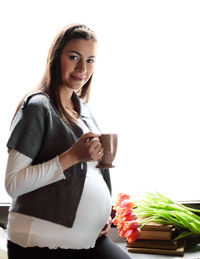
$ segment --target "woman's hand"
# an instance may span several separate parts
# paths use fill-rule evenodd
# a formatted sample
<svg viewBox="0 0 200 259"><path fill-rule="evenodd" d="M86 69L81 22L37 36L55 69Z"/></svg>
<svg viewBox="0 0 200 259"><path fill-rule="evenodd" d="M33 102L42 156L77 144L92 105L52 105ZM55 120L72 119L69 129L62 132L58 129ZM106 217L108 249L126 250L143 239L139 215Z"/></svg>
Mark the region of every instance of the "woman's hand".
<svg viewBox="0 0 200 259"><path fill-rule="evenodd" d="M92 132L90 132L81 136L75 144L68 150L60 155L59 156L59 160L61 167L65 170L71 166L75 164L80 162L97 161L103 156L103 149L101 143L99 139L99 135L96 134Z"/></svg>
<svg viewBox="0 0 200 259"><path fill-rule="evenodd" d="M103 153L103 149L101 143L99 139L99 135L93 133L92 131L81 136L76 143L72 146L71 151L72 155L73 153L76 158L78 163L79 162L96 161L100 159L102 157Z"/></svg>
<svg viewBox="0 0 200 259"><path fill-rule="evenodd" d="M112 219L110 215L109 219L104 227L100 233L99 236L100 237L107 234L109 231L112 223Z"/></svg>

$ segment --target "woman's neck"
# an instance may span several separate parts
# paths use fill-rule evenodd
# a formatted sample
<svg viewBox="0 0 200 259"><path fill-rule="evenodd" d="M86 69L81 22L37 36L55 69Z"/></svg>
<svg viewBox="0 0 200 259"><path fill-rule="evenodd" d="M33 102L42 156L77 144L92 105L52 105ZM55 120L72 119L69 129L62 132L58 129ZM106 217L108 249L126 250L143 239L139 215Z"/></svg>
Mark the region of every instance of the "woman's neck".
<svg viewBox="0 0 200 259"><path fill-rule="evenodd" d="M72 99L73 90L69 89L65 88L67 87L62 87L60 90L60 96L61 102L63 106L64 107L68 107L70 109L74 109L74 105Z"/></svg>
<svg viewBox="0 0 200 259"><path fill-rule="evenodd" d="M69 114L73 121L76 121L78 119L79 115L72 98L73 92L73 90L62 87L60 91L60 97L62 105L66 112Z"/></svg>

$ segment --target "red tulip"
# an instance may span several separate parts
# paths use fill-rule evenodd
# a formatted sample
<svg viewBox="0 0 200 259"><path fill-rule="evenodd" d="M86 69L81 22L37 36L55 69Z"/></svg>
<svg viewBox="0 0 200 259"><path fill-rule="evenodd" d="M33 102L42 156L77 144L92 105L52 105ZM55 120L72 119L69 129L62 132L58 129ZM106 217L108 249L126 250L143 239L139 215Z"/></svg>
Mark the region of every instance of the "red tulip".
<svg viewBox="0 0 200 259"><path fill-rule="evenodd" d="M139 226L139 224L137 220L133 220L129 221L124 221L123 229L126 231L127 230L134 230L138 228Z"/></svg>
<svg viewBox="0 0 200 259"><path fill-rule="evenodd" d="M113 209L117 209L116 208L123 200L131 198L130 197L130 196L126 194L122 193L119 193L117 197L116 202L113 208Z"/></svg>
<svg viewBox="0 0 200 259"><path fill-rule="evenodd" d="M121 208L127 208L125 209L129 208L133 208L134 205L135 204L127 199L126 199L122 201L119 206Z"/></svg>
<svg viewBox="0 0 200 259"><path fill-rule="evenodd" d="M130 220L136 220L137 218L136 214L132 213L132 214L125 215L122 219L122 221L130 221L128 220L132 221Z"/></svg>
<svg viewBox="0 0 200 259"><path fill-rule="evenodd" d="M132 236L126 237L127 242L129 243L133 243L139 236L141 231L140 228L138 228L130 235Z"/></svg>
<svg viewBox="0 0 200 259"><path fill-rule="evenodd" d="M119 229L118 232L118 233L121 238L125 238L126 231L123 229L123 227Z"/></svg>

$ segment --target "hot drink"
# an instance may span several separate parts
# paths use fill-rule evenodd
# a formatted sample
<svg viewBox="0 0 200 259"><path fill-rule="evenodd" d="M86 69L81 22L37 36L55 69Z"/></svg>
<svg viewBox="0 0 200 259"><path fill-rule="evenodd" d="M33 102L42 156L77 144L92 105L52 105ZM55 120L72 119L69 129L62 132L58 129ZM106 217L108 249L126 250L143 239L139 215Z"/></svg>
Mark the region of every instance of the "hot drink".
<svg viewBox="0 0 200 259"><path fill-rule="evenodd" d="M117 147L117 142L118 138L117 134L101 134L99 138L102 145L104 152L103 150L104 154L103 156L99 161L99 162L97 166L99 168L110 168L114 167L112 164L113 161L116 155Z"/></svg>

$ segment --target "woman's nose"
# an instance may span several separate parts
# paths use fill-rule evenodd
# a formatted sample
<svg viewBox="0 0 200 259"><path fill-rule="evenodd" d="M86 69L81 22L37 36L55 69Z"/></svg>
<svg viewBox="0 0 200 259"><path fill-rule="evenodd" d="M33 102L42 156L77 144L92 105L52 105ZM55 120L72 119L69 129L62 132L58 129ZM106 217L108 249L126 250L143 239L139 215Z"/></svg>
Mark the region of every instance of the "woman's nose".
<svg viewBox="0 0 200 259"><path fill-rule="evenodd" d="M86 72L86 63L84 61L80 61L77 63L76 70L77 70L82 73L85 72Z"/></svg>

